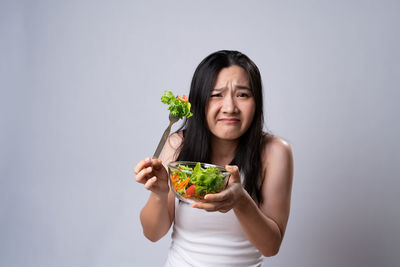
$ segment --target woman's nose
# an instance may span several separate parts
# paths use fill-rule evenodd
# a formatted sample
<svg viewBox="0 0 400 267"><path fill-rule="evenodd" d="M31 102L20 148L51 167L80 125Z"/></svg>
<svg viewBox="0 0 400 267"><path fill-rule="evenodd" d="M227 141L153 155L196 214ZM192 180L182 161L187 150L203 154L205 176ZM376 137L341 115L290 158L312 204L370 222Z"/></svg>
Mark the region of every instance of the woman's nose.
<svg viewBox="0 0 400 267"><path fill-rule="evenodd" d="M228 95L225 96L222 104L223 104L222 108L222 112L227 113L235 113L237 112L237 108L235 100L233 96L228 94Z"/></svg>

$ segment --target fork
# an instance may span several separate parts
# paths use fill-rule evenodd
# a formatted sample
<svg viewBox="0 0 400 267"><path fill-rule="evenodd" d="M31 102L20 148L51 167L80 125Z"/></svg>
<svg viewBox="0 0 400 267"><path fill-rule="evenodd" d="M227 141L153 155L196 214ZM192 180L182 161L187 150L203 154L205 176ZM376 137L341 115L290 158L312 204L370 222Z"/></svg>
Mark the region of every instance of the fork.
<svg viewBox="0 0 400 267"><path fill-rule="evenodd" d="M169 124L168 126L164 132L160 140L155 152L153 156L153 158L158 158L163 148L166 141L169 136L172 125L180 119L176 117L169 114Z"/></svg>

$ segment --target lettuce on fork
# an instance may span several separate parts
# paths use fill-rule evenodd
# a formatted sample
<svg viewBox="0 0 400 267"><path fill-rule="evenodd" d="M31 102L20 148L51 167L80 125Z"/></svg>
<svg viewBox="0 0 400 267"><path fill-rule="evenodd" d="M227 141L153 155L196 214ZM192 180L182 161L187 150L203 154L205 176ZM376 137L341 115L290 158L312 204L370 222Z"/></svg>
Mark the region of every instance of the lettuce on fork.
<svg viewBox="0 0 400 267"><path fill-rule="evenodd" d="M181 119L184 117L188 118L192 116L194 114L190 111L191 105L188 101L187 97L184 94L182 97L178 96L177 97L170 91L166 90L161 98L161 102L169 105L168 111L169 110L170 111L170 115L171 115L177 118Z"/></svg>

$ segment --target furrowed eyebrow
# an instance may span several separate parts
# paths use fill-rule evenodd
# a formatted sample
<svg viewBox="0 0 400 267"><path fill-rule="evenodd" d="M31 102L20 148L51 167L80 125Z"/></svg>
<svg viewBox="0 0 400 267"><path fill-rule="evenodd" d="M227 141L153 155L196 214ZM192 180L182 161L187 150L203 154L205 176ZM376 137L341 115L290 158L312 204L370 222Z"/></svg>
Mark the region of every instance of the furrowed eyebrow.
<svg viewBox="0 0 400 267"><path fill-rule="evenodd" d="M242 89L251 91L250 87L242 85L236 85L238 86L234 86L238 89ZM217 92L223 91L227 89L226 87L221 87L223 88L215 88L211 90L214 91L219 91Z"/></svg>
<svg viewBox="0 0 400 267"><path fill-rule="evenodd" d="M251 91L251 89L249 87L241 85L237 85L236 88L241 89L243 89Z"/></svg>
<svg viewBox="0 0 400 267"><path fill-rule="evenodd" d="M222 88L214 88L210 90L213 91L219 91L217 92L223 91L227 89L228 88L224 87Z"/></svg>

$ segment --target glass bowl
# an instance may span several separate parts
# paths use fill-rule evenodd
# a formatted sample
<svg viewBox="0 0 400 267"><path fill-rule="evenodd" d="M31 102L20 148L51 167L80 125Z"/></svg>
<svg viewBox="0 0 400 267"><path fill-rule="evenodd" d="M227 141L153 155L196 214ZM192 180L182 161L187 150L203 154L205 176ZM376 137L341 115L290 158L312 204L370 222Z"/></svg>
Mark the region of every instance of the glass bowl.
<svg viewBox="0 0 400 267"><path fill-rule="evenodd" d="M200 202L204 201L204 195L209 194L218 193L225 189L229 181L230 173L224 167L206 163L183 161L176 161L168 164L169 180L170 187L178 199L187 203Z"/></svg>

